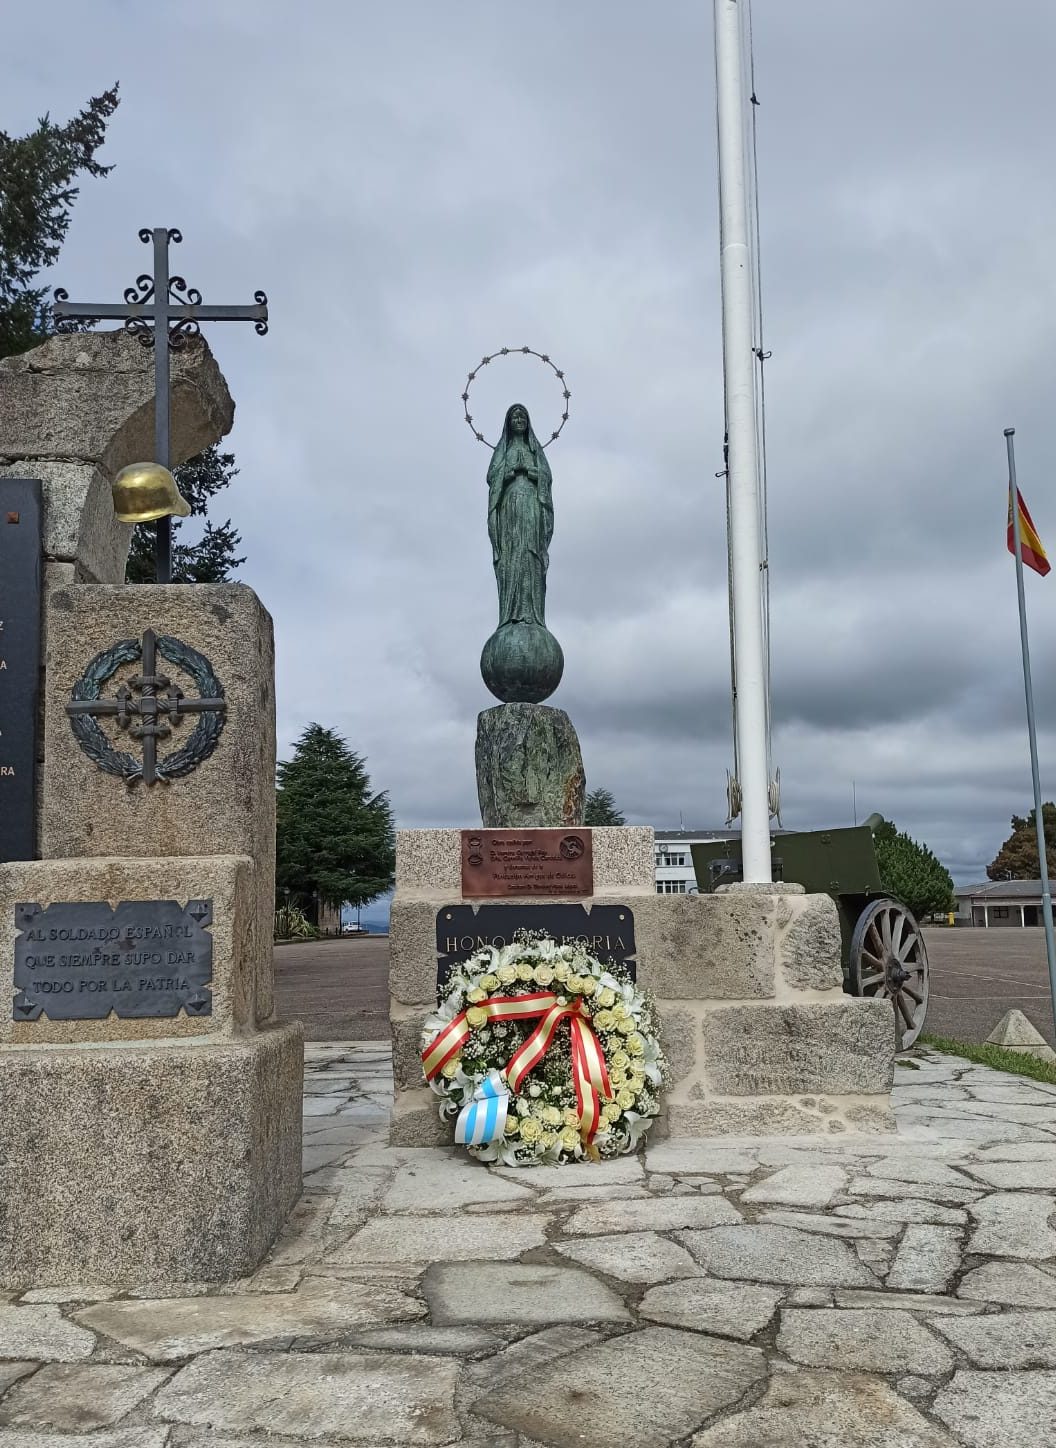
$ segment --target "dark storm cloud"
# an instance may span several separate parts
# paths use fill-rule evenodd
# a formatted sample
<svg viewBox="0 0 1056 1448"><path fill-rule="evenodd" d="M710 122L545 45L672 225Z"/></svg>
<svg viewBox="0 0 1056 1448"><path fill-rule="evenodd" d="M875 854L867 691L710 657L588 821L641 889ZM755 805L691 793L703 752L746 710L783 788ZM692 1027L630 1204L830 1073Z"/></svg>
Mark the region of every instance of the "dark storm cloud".
<svg viewBox="0 0 1056 1448"><path fill-rule="evenodd" d="M85 185L59 271L73 295L116 295L144 265L136 229L165 222L183 227L181 269L209 300L242 301L263 285L274 320L267 340L216 328L210 336L239 404L232 444L242 470L229 498L250 558L243 572L276 616L282 747L312 718L344 730L407 825L472 819L474 716L489 703L476 664L496 610L484 521L486 454L460 421L463 377L485 350L527 342L559 358L573 384L573 420L552 452L556 514L549 615L567 656L566 680L555 699L578 723L590 780L609 786L632 818L659 824L721 822L730 745L719 330L710 6L681 0L650 8L625 0L356 4L188 0L181 7L67 2L9 18L3 128L19 132L45 109L64 117L118 76L124 93L106 148L114 175ZM842 824L877 808L928 840L962 877L978 875L1029 796L1012 570L1003 549L1003 426L1017 424L1022 484L1043 537L1056 549L1053 382L1056 375L1056 200L1050 179L1056 13L1042 0L997 8L980 0L902 0L882 6L754 0L766 315L775 742L789 825ZM1056 795L1056 583L1029 579L1044 764ZM516 395L544 430L559 400L547 375L516 363L481 374L473 407L489 436Z"/></svg>

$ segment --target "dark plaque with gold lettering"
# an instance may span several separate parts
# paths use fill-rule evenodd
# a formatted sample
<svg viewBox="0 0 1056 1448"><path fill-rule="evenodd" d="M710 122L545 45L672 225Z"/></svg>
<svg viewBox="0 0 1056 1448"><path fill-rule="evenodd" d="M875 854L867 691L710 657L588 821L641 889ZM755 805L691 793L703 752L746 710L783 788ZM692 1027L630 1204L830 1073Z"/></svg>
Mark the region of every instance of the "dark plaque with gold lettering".
<svg viewBox="0 0 1056 1448"><path fill-rule="evenodd" d="M15 905L14 983L13 1020L32 1021L44 1014L49 1020L103 1020L112 1013L121 1018L174 1018L183 1007L190 1018L212 1015L212 993L206 988L212 977L212 900L198 899L181 906L175 901L123 901L113 908L106 902L57 902L45 907L32 902Z"/></svg>
<svg viewBox="0 0 1056 1448"><path fill-rule="evenodd" d="M39 480L2 477L0 481L0 862L35 858L35 807L36 738L41 638L41 484Z"/></svg>
<svg viewBox="0 0 1056 1448"><path fill-rule="evenodd" d="M601 904L594 902L590 908L578 903L449 905L439 911L436 918L436 940L438 959L438 989L442 991L452 967L486 946L500 947L512 943L517 930L546 933L559 945L578 944L603 963L612 963L623 967L634 980L636 947L633 911L623 904Z"/></svg>
<svg viewBox="0 0 1056 1448"><path fill-rule="evenodd" d="M463 899L529 896L589 896L593 894L592 831L588 828L567 829L465 830L461 832L462 853L461 866Z"/></svg>

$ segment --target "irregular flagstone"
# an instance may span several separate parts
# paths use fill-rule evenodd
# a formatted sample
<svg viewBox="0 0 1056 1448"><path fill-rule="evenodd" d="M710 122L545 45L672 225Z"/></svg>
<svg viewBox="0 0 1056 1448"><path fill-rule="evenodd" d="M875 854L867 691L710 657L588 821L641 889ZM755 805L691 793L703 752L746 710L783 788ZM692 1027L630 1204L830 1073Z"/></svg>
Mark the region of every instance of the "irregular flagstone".
<svg viewBox="0 0 1056 1448"><path fill-rule="evenodd" d="M961 1114L983 1118L992 1118L1001 1122L1009 1122L1022 1125L1056 1127L1056 1103L1050 1101L1044 1104L1020 1105L1005 1103L994 1103L975 1100L966 1103L960 1103L957 1109Z"/></svg>
<svg viewBox="0 0 1056 1448"><path fill-rule="evenodd" d="M404 1327L379 1328L358 1333L347 1340L350 1346L382 1351L469 1357L494 1352L504 1346L504 1340L480 1327L430 1326L421 1323Z"/></svg>
<svg viewBox="0 0 1056 1448"><path fill-rule="evenodd" d="M801 1371L773 1375L762 1400L754 1407L731 1416L692 1439L692 1448L846 1448L959 1448L954 1438L928 1421L881 1380L850 1373Z"/></svg>
<svg viewBox="0 0 1056 1448"><path fill-rule="evenodd" d="M677 1278L700 1276L699 1270L692 1256L682 1247L662 1236L653 1233L642 1232L605 1236L596 1236L552 1243L557 1251L597 1272L628 1282L657 1283Z"/></svg>
<svg viewBox="0 0 1056 1448"><path fill-rule="evenodd" d="M165 1427L127 1427L121 1429L85 1434L57 1434L53 1432L22 1431L13 1429L0 1431L0 1448L166 1448L170 1430Z"/></svg>
<svg viewBox="0 0 1056 1448"><path fill-rule="evenodd" d="M0 1305L0 1358L24 1359L29 1358L57 1362L78 1362L90 1357L95 1347L95 1337L93 1333L64 1319L57 1305L50 1304L21 1306Z"/></svg>
<svg viewBox="0 0 1056 1448"><path fill-rule="evenodd" d="M964 1171L988 1186L1005 1190L1030 1189L1056 1190L1056 1159L1049 1161L1022 1161L975 1163L965 1164Z"/></svg>
<svg viewBox="0 0 1056 1448"><path fill-rule="evenodd" d="M811 1166L788 1165L772 1176L743 1192L741 1200L748 1203L773 1203L792 1206L821 1207L828 1205L836 1195L846 1188L847 1174L838 1167L829 1165Z"/></svg>
<svg viewBox="0 0 1056 1448"><path fill-rule="evenodd" d="M860 1260L878 1275L882 1277L888 1272L894 1257L895 1243L890 1239L879 1240L866 1238L855 1241L855 1249Z"/></svg>
<svg viewBox="0 0 1056 1448"><path fill-rule="evenodd" d="M921 1198L930 1201L951 1204L968 1204L978 1199L981 1188L955 1187L916 1182L908 1182L869 1177L857 1177L851 1181L848 1190L856 1196L905 1199L910 1198Z"/></svg>
<svg viewBox="0 0 1056 1448"><path fill-rule="evenodd" d="M551 1366L544 1379L530 1371L476 1400L471 1407L479 1416L555 1448L615 1448L663 1448L693 1432L710 1416L734 1404L767 1373L765 1359L757 1348L655 1326L583 1350Z"/></svg>
<svg viewBox="0 0 1056 1448"><path fill-rule="evenodd" d="M909 1106L898 1110L900 1135L908 1142L914 1140L930 1143L946 1134L954 1134L963 1142L970 1142L977 1145L990 1143L1027 1142L1047 1143L1052 1141L1052 1134L1039 1128L980 1117L964 1116L931 1108Z"/></svg>
<svg viewBox="0 0 1056 1448"><path fill-rule="evenodd" d="M1020 1311L934 1323L938 1330L958 1347L979 1367L1001 1369L1056 1368L1056 1311Z"/></svg>
<svg viewBox="0 0 1056 1448"><path fill-rule="evenodd" d="M887 1288L938 1293L945 1293L961 1264L961 1233L954 1227L930 1225L908 1225L906 1229L886 1281Z"/></svg>
<svg viewBox="0 0 1056 1448"><path fill-rule="evenodd" d="M536 1188L552 1189L583 1185L610 1185L630 1183L645 1184L645 1173L641 1159L636 1156L627 1156L599 1162L584 1161L556 1166L539 1166L519 1168L495 1167L488 1168L490 1174Z"/></svg>
<svg viewBox="0 0 1056 1448"><path fill-rule="evenodd" d="M641 1231L663 1232L679 1228L703 1228L734 1223L742 1221L741 1212L721 1197L694 1195L686 1197L659 1197L641 1201L625 1201L583 1207L563 1224L563 1232L572 1235L586 1235Z"/></svg>
<svg viewBox="0 0 1056 1448"><path fill-rule="evenodd" d="M548 1328L513 1342L503 1350L487 1360L466 1364L462 1380L472 1388L483 1388L491 1392L504 1383L518 1379L528 1373L540 1378L548 1373L549 1365L556 1360L604 1341L602 1333L575 1326L562 1325Z"/></svg>
<svg viewBox="0 0 1056 1448"><path fill-rule="evenodd" d="M391 1175L388 1170L381 1168L360 1168L355 1165L336 1174L328 1185L335 1195L327 1223L328 1227L359 1226L379 1201Z"/></svg>
<svg viewBox="0 0 1056 1448"><path fill-rule="evenodd" d="M389 1354L244 1352L231 1350L207 1353L179 1371L161 1390L152 1408L155 1418L240 1432L256 1431L311 1439L329 1435L356 1443L449 1444L462 1436L453 1401L459 1363L442 1358Z"/></svg>
<svg viewBox="0 0 1056 1448"><path fill-rule="evenodd" d="M625 1322L631 1319L628 1311L609 1287L578 1268L540 1264L490 1263L437 1263L427 1271L422 1286L434 1324L461 1324L466 1323L530 1326L569 1322ZM690 1271L697 1271L693 1263L687 1258Z"/></svg>
<svg viewBox="0 0 1056 1448"><path fill-rule="evenodd" d="M538 1198L538 1206L549 1207L556 1205L567 1207L597 1201L619 1200L624 1201L650 1199L650 1192L644 1185L622 1184L557 1188L542 1192Z"/></svg>
<svg viewBox="0 0 1056 1448"><path fill-rule="evenodd" d="M531 1201L533 1193L524 1180L531 1173L523 1171L519 1181L510 1180L488 1170L486 1166L467 1157L461 1160L440 1162L408 1163L399 1167L382 1201L383 1210L393 1212L433 1212L456 1211L474 1203L525 1203Z"/></svg>
<svg viewBox="0 0 1056 1448"><path fill-rule="evenodd" d="M970 1209L977 1226L969 1240L967 1250L969 1254L1028 1259L1043 1259L1056 1255L1056 1232L1051 1224L1056 1202L1051 1196L1020 1194L995 1194L984 1197Z"/></svg>
<svg viewBox="0 0 1056 1448"><path fill-rule="evenodd" d="M759 1157L755 1151L713 1144L691 1138L676 1138L647 1147L646 1166L649 1172L668 1173L676 1176L685 1174L722 1175L740 1172L753 1173L759 1165Z"/></svg>
<svg viewBox="0 0 1056 1448"><path fill-rule="evenodd" d="M883 1158L870 1162L865 1169L866 1175L887 1180L941 1186L951 1186L970 1190L974 1188L973 1180L963 1174L965 1167L958 1163L956 1168L948 1162L927 1157L898 1156L893 1158Z"/></svg>
<svg viewBox="0 0 1056 1448"><path fill-rule="evenodd" d="M895 1221L856 1217L833 1216L783 1210L769 1210L759 1214L758 1222L785 1226L835 1237L888 1239L896 1237L903 1231L903 1224Z"/></svg>
<svg viewBox="0 0 1056 1448"><path fill-rule="evenodd" d="M63 1432L86 1431L110 1426L122 1418L155 1390L170 1375L167 1370L118 1365L77 1363L73 1364L47 1364L30 1378L25 1378L6 1394L0 1404L0 1428L49 1428Z"/></svg>
<svg viewBox="0 0 1056 1448"><path fill-rule="evenodd" d="M747 1340L769 1323L782 1297L780 1289L755 1284L722 1282L710 1279L692 1279L674 1282L651 1288L642 1299L638 1311L643 1318L670 1326Z"/></svg>
<svg viewBox="0 0 1056 1448"><path fill-rule="evenodd" d="M297 1288L305 1270L301 1264L277 1265L266 1264L250 1277L236 1280L222 1285L216 1289L218 1293L266 1292L292 1292Z"/></svg>
<svg viewBox="0 0 1056 1448"><path fill-rule="evenodd" d="M1056 1308L1056 1278L1036 1267L1025 1263L1003 1261L987 1263L965 1274L957 1290L957 1296L979 1302L986 1302L1012 1306Z"/></svg>
<svg viewBox="0 0 1056 1448"><path fill-rule="evenodd" d="M979 1313L985 1309L982 1303L965 1301L945 1295L913 1292L856 1290L836 1290L834 1295L835 1305L845 1308L870 1308L964 1315Z"/></svg>
<svg viewBox="0 0 1056 1448"><path fill-rule="evenodd" d="M720 1278L815 1286L877 1286L876 1277L857 1258L846 1242L782 1226L768 1225L741 1225L678 1233L678 1238L707 1271Z"/></svg>
<svg viewBox="0 0 1056 1448"><path fill-rule="evenodd" d="M968 1219L966 1209L945 1207L940 1204L914 1199L901 1200L891 1199L866 1204L856 1203L840 1205L834 1208L836 1216L865 1220L881 1220L906 1223L932 1223L944 1225L965 1225Z"/></svg>
<svg viewBox="0 0 1056 1448"><path fill-rule="evenodd" d="M910 1363L919 1373L934 1374L949 1371L955 1363L948 1348L908 1312L862 1309L789 1309L782 1311L777 1343L778 1350L796 1362L815 1367L886 1373L897 1372Z"/></svg>
<svg viewBox="0 0 1056 1448"><path fill-rule="evenodd" d="M1045 1162L1056 1162L1056 1143L1048 1144L1037 1144L1012 1142L999 1144L982 1149L978 1154L980 1158L986 1161Z"/></svg>
<svg viewBox="0 0 1056 1448"><path fill-rule="evenodd" d="M37 1369L39 1363L27 1361L0 1362L0 1395L15 1382Z"/></svg>
<svg viewBox="0 0 1056 1448"><path fill-rule="evenodd" d="M961 1442L969 1448L1002 1448L1011 1443L1046 1445L1056 1440L1056 1371L1000 1372L959 1370L935 1399L932 1412L958 1434Z"/></svg>
<svg viewBox="0 0 1056 1448"><path fill-rule="evenodd" d="M514 1259L525 1251L545 1244L545 1227L551 1219L547 1216L530 1214L509 1214L494 1219L486 1216L446 1217L386 1216L372 1218L328 1259L336 1263L374 1262L414 1262L491 1260Z"/></svg>
<svg viewBox="0 0 1056 1448"><path fill-rule="evenodd" d="M173 1361L212 1349L265 1342L275 1339L334 1335L356 1328L414 1319L424 1314L423 1306L410 1297L386 1285L329 1281L311 1276L297 1292L287 1293L112 1302L83 1310L76 1317L99 1332L160 1362Z"/></svg>
<svg viewBox="0 0 1056 1448"><path fill-rule="evenodd" d="M60 1305L74 1303L88 1303L108 1300L120 1294L121 1289L117 1288L73 1284L66 1286L61 1285L36 1288L22 1294L20 1300L23 1304L40 1303L52 1303Z"/></svg>

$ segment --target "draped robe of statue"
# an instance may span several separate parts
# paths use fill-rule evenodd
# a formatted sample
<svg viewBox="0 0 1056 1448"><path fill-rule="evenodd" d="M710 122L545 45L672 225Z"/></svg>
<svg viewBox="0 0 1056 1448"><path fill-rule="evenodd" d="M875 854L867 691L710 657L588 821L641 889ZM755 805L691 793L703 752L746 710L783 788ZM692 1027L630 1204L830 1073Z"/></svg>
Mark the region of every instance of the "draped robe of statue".
<svg viewBox="0 0 1056 1448"><path fill-rule="evenodd" d="M487 476L489 493L488 526L499 598L499 626L521 622L545 627L545 601L548 549L553 533L552 474L543 449L534 432L526 409L515 403L507 412L502 434L494 450ZM511 417L519 410L528 418L525 433L519 434L511 427Z"/></svg>

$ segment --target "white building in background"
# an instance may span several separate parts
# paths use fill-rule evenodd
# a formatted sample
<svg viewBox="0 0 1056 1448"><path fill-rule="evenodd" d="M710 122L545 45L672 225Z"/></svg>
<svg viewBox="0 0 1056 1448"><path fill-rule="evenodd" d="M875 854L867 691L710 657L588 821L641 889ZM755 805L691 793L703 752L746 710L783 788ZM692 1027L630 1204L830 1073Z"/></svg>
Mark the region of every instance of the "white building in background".
<svg viewBox="0 0 1056 1448"><path fill-rule="evenodd" d="M654 849L656 890L658 894L688 894L699 893L691 853L692 844L710 843L738 837L739 830L722 828L717 830L668 830L656 829L654 833Z"/></svg>

